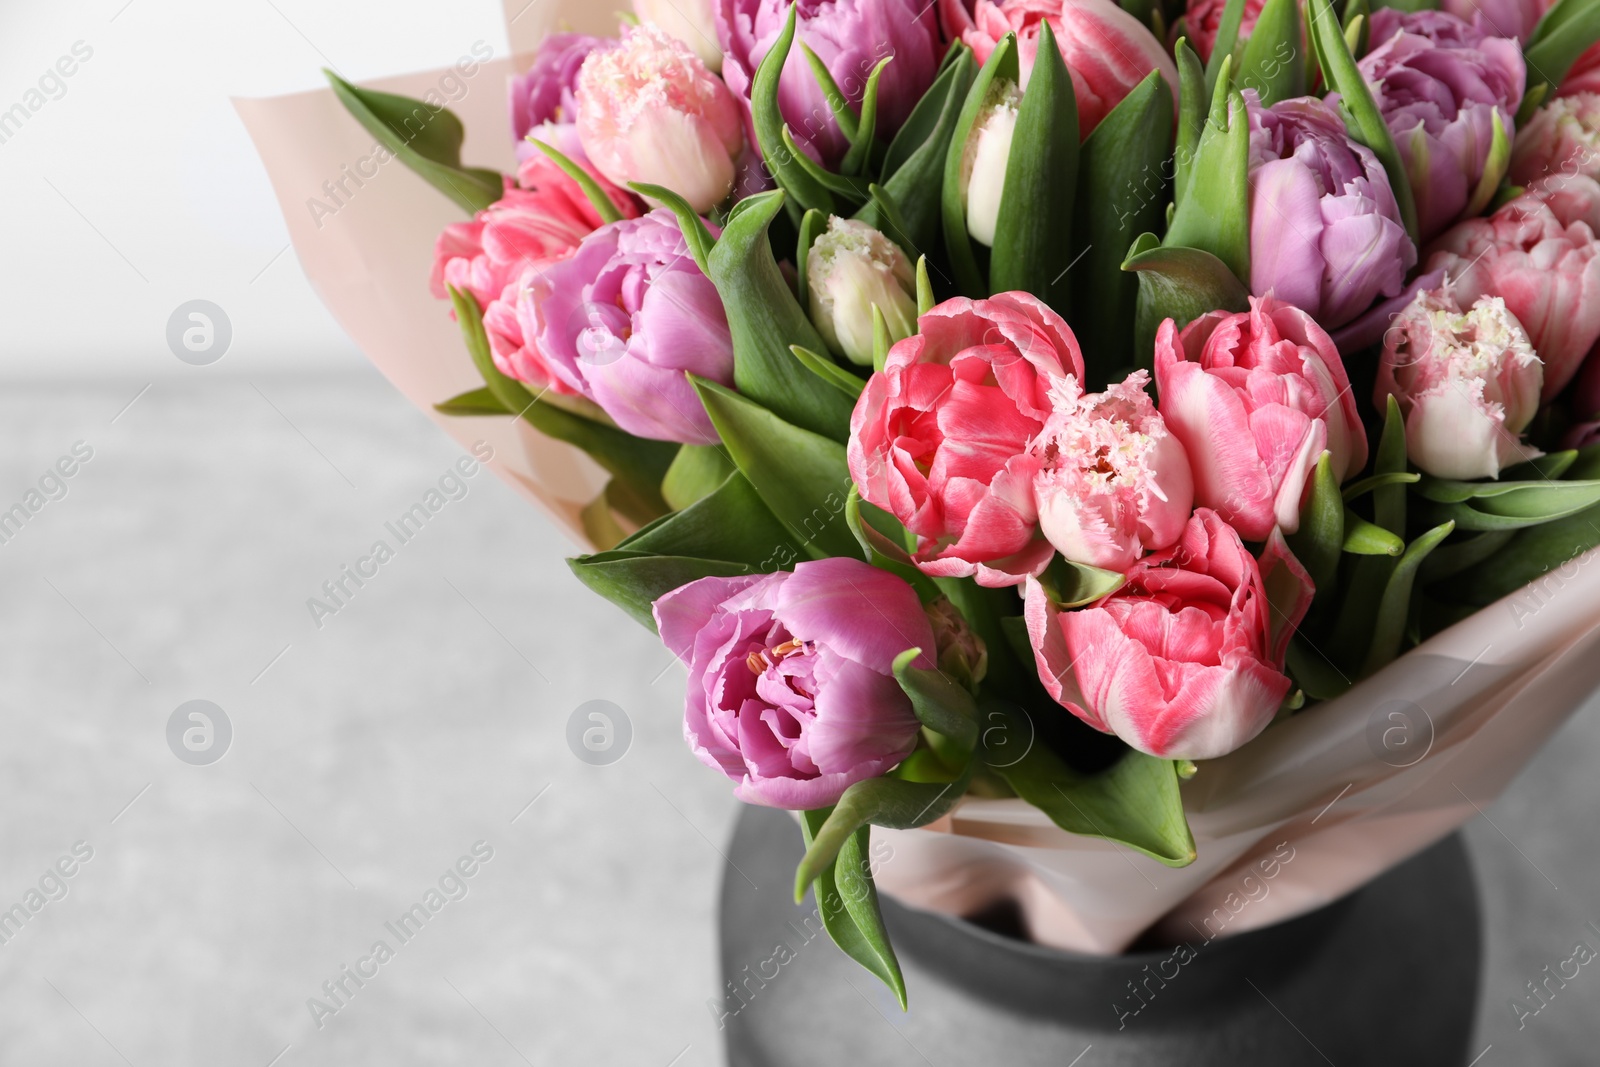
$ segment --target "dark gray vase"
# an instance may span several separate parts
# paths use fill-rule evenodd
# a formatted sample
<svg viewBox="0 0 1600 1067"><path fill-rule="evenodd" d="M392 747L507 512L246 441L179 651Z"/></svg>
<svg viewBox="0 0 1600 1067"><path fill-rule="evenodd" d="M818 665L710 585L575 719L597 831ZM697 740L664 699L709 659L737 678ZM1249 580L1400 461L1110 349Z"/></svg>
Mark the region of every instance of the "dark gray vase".
<svg viewBox="0 0 1600 1067"><path fill-rule="evenodd" d="M1311 1064L1463 1067L1474 1018L1481 959L1480 909L1473 874L1459 836L1452 836L1329 907L1283 924L1210 942L1176 965L1172 947L1103 959L1053 950L1006 936L1004 915L973 922L919 911L883 898L883 911L904 972L911 1009L902 1014L889 991L820 934L812 899L797 907L788 894L801 848L798 826L785 812L748 807L737 822L722 888L720 931L724 996L706 1004L721 1026L731 1067L794 1067L831 1064L983 1065L1081 1067L1245 1067Z"/></svg>

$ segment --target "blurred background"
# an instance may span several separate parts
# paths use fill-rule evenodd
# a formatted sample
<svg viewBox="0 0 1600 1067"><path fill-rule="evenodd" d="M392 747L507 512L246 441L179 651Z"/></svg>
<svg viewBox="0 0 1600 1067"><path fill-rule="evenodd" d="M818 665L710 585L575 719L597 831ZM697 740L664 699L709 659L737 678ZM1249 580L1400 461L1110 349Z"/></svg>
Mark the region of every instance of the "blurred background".
<svg viewBox="0 0 1600 1067"><path fill-rule="evenodd" d="M683 749L678 721L684 673L650 635L573 580L561 559L579 546L486 470L330 615L313 622L306 607L465 454L370 367L320 304L299 268L271 187L229 99L319 88L324 65L355 80L448 65L483 41L500 57L509 49L500 2L75 0L0 7L0 322L0 511L38 491L46 503L0 543L0 812L0 1064L718 1064L714 915L735 806L727 786ZM1475 1053L1480 1065L1592 1063L1600 982L1585 970L1520 1029L1508 1002L1581 941L1600 946L1600 862L1592 850L1600 724L1582 711L1467 832L1486 907L1487 952ZM174 309L198 299L223 308L232 331L225 357L204 367L175 358L166 333ZM610 765L580 760L568 724L599 708L617 732ZM440 906L403 941L388 928L432 891ZM43 901L25 922L5 923L4 909Z"/></svg>

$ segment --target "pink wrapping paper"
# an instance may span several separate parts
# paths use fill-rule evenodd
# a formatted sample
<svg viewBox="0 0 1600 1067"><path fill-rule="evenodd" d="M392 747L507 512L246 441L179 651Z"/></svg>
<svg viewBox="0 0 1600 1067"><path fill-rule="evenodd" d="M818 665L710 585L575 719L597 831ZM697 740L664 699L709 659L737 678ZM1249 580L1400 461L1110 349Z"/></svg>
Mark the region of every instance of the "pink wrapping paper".
<svg viewBox="0 0 1600 1067"><path fill-rule="evenodd" d="M1175 870L1101 839L1067 834L1024 801L968 798L936 825L913 831L877 831L895 850L878 875L879 888L914 906L961 916L1006 898L1018 903L1033 939L1049 946L1100 954L1118 953L1152 925L1165 937L1207 940L1275 923L1330 902L1433 843L1490 804L1539 747L1600 684L1600 555L1591 553L1439 635L1340 697L1275 725L1243 749L1203 765L1182 792L1199 857L1191 866ZM434 238L461 211L395 160L350 194L333 216L314 217L306 202L375 146L327 89L235 103L267 168L304 270L341 325L395 386L464 445L482 437L496 446L496 472L551 514L582 544L582 511L602 490L604 475L585 455L510 418L453 418L433 413L432 405L481 384L444 306L427 292ZM514 61L500 57L483 66L451 106L467 127L465 162L513 170L504 89ZM552 26L611 33L611 7L566 0L507 0L508 33L516 53L525 55ZM443 70L372 81L371 87L419 97L439 85ZM1415 730L1382 741L1390 710L1402 710Z"/></svg>

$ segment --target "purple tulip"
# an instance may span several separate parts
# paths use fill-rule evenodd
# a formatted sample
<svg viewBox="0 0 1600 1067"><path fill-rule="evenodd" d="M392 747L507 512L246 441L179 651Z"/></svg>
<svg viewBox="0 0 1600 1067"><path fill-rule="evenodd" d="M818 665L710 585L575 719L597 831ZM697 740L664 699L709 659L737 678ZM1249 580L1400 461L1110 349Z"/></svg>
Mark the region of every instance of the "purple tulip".
<svg viewBox="0 0 1600 1067"><path fill-rule="evenodd" d="M1526 67L1516 39L1490 36L1452 14L1427 10L1407 13L1384 7L1372 13L1371 49L1359 64L1404 162L1415 199L1421 240L1429 241L1462 217L1483 175L1493 139L1493 116L1498 110L1508 141L1515 135L1514 117L1521 103Z"/></svg>
<svg viewBox="0 0 1600 1067"><path fill-rule="evenodd" d="M1330 329L1356 318L1377 299L1401 293L1407 272L1417 261L1417 250L1405 230L1386 173L1374 153L1350 139L1342 121L1332 106L1312 97L1290 99L1262 108L1253 90L1244 90L1250 123L1251 248L1250 287L1255 296L1275 295L1278 300L1306 311L1322 326Z"/></svg>
<svg viewBox="0 0 1600 1067"><path fill-rule="evenodd" d="M914 590L904 580L856 559L837 557L799 563L792 573L703 578L658 599L653 611L663 643L689 668L684 734L696 757L738 783L734 795L747 803L805 811L833 804L850 784L884 774L909 755L916 745L920 725L891 671L894 658L913 646L924 651L913 663L924 670L933 668L934 635Z"/></svg>
<svg viewBox="0 0 1600 1067"><path fill-rule="evenodd" d="M535 147L525 142L530 132L570 156L581 153L574 130L577 113L575 92L579 73L584 61L592 52L612 49L618 45L618 40L573 33L554 33L542 41L528 70L512 79L509 87L511 124L519 162L540 154Z"/></svg>
<svg viewBox="0 0 1600 1067"><path fill-rule="evenodd" d="M796 41L784 65L778 92L780 112L802 150L828 167L837 166L848 147L800 46L802 42L818 55L852 104L859 106L870 73L885 55L895 57L880 75L876 135L885 141L899 129L936 75L942 50L934 4L919 0L798 0ZM717 0L717 28L724 55L722 75L731 91L748 106L754 72L784 27L789 8L788 0Z"/></svg>
<svg viewBox="0 0 1600 1067"><path fill-rule="evenodd" d="M594 402L624 430L639 437L711 445L719 440L685 372L732 386L734 352L724 310L715 287L690 256L676 219L665 209L606 225L584 238L571 255L532 274L517 306L524 338L531 338L553 377Z"/></svg>

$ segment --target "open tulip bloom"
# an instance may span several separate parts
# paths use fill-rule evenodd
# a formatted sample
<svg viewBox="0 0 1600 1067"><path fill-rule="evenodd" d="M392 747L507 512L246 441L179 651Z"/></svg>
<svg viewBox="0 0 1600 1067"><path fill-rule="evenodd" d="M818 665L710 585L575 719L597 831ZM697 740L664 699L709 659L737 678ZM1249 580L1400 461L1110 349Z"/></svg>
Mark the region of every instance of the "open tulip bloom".
<svg viewBox="0 0 1600 1067"><path fill-rule="evenodd" d="M872 826L903 830L939 821L971 798L1018 798L1070 833L1103 836L1175 868L1197 859L1183 801L1221 757L1272 736L1501 596L1600 542L1600 92L1561 80L1600 31L1600 0L1500 0L1411 13L1299 0L984 0L927 5L906 0L638 0L637 20L611 37L552 34L511 88L518 175L464 166L448 113L424 137L401 133L412 102L334 81L342 100L380 141L465 210L438 238L432 287L458 321L483 385L438 405L445 414L515 418L590 455L609 482L581 519L594 551L570 561L576 577L654 631L688 671L682 726L690 750L746 802L800 812L807 845L794 888L871 885L860 859ZM827 919L840 945L905 996L874 894Z"/></svg>

